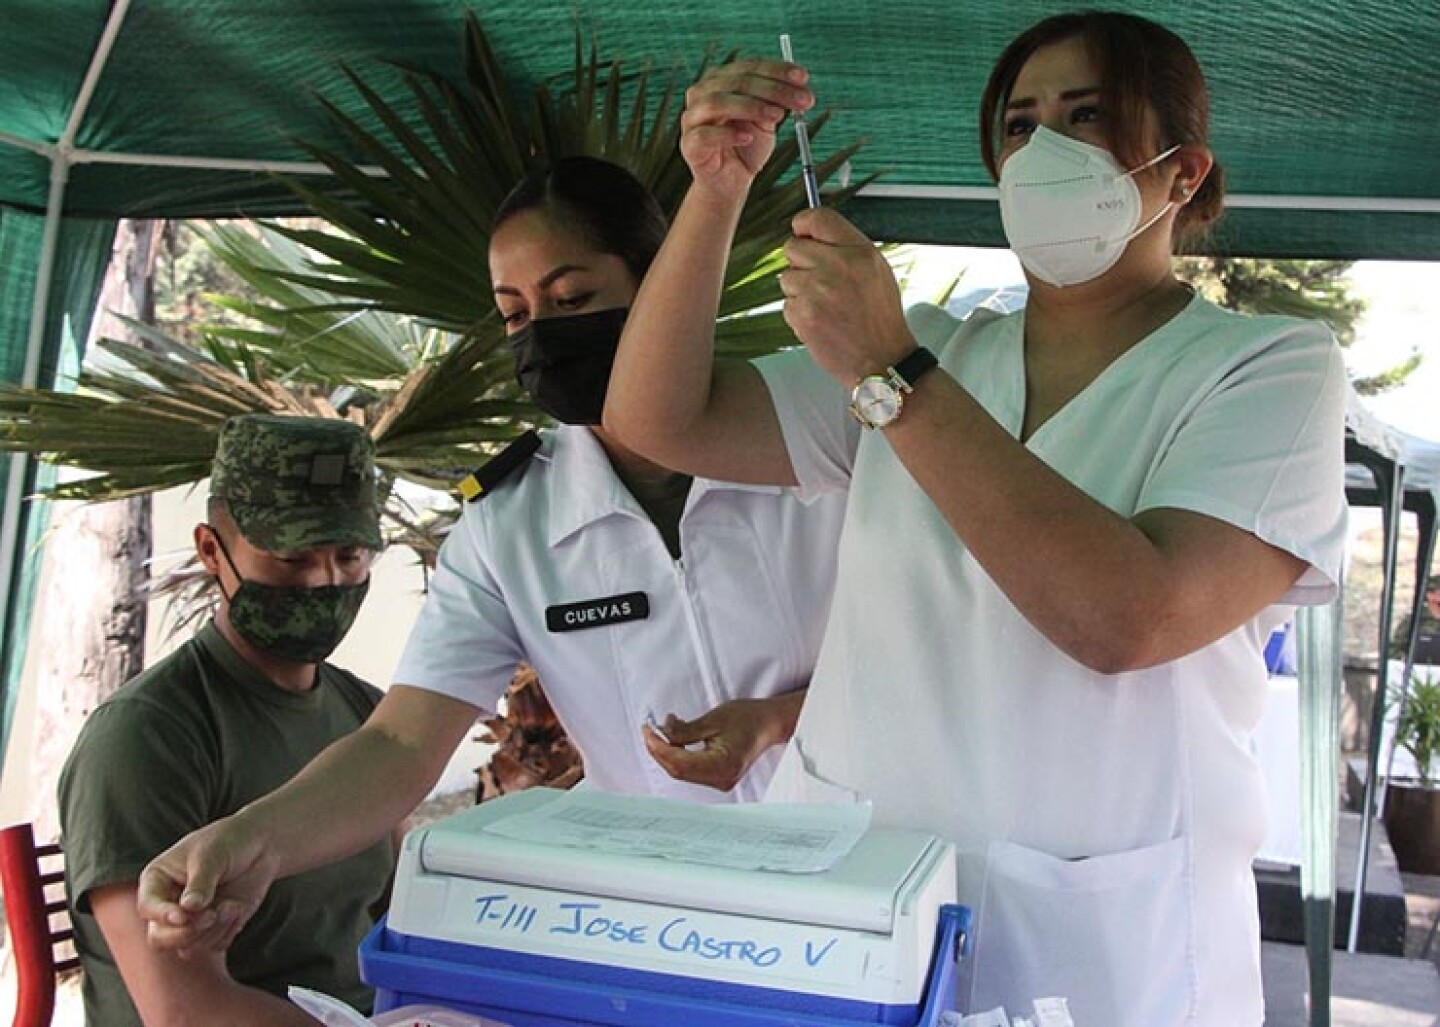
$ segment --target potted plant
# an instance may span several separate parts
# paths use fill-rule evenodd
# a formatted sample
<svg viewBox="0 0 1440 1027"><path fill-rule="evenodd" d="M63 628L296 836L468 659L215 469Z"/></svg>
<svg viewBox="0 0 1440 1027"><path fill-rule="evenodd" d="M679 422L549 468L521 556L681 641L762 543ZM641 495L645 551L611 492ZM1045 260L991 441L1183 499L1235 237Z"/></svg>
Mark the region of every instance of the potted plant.
<svg viewBox="0 0 1440 1027"><path fill-rule="evenodd" d="M1440 788L1436 787L1437 758L1440 754L1440 674L1411 670L1407 694L1396 728L1395 743L1414 758L1416 778L1391 780L1387 783L1384 815L1387 833L1401 871L1440 875Z"/></svg>

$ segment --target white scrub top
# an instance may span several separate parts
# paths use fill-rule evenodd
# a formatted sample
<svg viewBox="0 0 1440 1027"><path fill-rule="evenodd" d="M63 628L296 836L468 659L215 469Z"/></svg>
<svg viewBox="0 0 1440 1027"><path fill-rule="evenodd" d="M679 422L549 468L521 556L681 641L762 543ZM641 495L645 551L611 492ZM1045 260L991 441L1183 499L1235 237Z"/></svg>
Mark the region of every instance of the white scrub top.
<svg viewBox="0 0 1440 1027"><path fill-rule="evenodd" d="M836 549L845 500L836 494L802 501L793 489L694 480L679 525L681 559L672 559L659 532L614 472L597 439L585 428L564 426L548 433L530 463L482 499L469 503L440 552L427 597L393 679L493 710L521 659L531 663L569 736L583 755L588 785L610 791L684 798L705 802L761 798L781 749L771 750L730 793L674 780L647 754L640 731L647 713L692 719L730 699L769 697L807 686L818 653L834 582Z"/></svg>
<svg viewBox="0 0 1440 1027"><path fill-rule="evenodd" d="M974 560L877 431L859 434L846 423L842 390L801 353L761 360L798 479L811 492L849 489L850 501L832 618L802 717L769 796L783 800L826 797L838 787L873 799L875 822L927 829L954 840L961 854L960 896L978 915L965 1009L1028 1009L1036 996L1066 995L1077 1025L1243 1027L1262 1023L1258 915L1250 862L1265 832L1262 781L1247 743L1267 695L1262 645L1288 608L1276 608L1190 656L1146 670L1105 676L1076 663L1033 628ZM1336 592L1344 536L1343 417L1346 378L1339 350L1323 325L1289 319L1235 315L1196 298L1177 317L1125 353L1027 440L1028 449L1099 502L1126 517L1157 507L1183 508L1229 522L1309 562L1284 603L1326 603ZM933 306L910 312L911 329L1002 426L1018 437L1024 414L1023 316L979 312L962 326Z"/></svg>

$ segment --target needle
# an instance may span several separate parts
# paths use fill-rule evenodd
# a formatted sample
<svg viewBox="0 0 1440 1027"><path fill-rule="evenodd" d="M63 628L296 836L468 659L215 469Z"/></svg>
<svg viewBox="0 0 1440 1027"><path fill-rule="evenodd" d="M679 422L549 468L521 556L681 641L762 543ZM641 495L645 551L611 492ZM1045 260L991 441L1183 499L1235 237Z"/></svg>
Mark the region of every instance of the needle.
<svg viewBox="0 0 1440 1027"><path fill-rule="evenodd" d="M653 711L651 710L646 712L645 722L658 737L667 744L672 744L669 738L661 727Z"/></svg>
<svg viewBox="0 0 1440 1027"><path fill-rule="evenodd" d="M810 145L808 130L803 111L795 111L792 115L801 163L802 176L805 187L808 206L813 209L820 206L820 197ZM779 35L782 58L789 63L795 63L789 33Z"/></svg>

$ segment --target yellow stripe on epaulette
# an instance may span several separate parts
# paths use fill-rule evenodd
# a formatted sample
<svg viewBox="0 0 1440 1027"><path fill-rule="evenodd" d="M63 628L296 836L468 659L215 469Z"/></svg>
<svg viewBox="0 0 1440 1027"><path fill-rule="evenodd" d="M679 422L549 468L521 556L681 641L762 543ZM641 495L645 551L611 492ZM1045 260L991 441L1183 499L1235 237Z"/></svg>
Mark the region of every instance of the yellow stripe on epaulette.
<svg viewBox="0 0 1440 1027"><path fill-rule="evenodd" d="M490 492L503 480L529 460L541 445L541 439L535 431L530 430L518 437L492 458L458 483L456 487L465 502L470 502L482 498Z"/></svg>
<svg viewBox="0 0 1440 1027"><path fill-rule="evenodd" d="M464 501L468 502L477 498L485 492L484 487L473 473L468 475L458 483L457 488Z"/></svg>

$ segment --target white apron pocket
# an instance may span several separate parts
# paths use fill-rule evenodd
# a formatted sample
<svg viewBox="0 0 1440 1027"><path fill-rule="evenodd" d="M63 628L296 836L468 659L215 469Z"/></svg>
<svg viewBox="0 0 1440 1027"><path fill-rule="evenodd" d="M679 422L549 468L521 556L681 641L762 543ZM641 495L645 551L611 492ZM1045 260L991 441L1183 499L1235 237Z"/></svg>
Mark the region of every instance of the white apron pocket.
<svg viewBox="0 0 1440 1027"><path fill-rule="evenodd" d="M804 752L802 740L797 734L787 745L781 755L763 800L770 803L826 803L848 805L870 801L854 790L824 777L815 770L813 763Z"/></svg>
<svg viewBox="0 0 1440 1027"><path fill-rule="evenodd" d="M999 842L990 845L972 971L971 1011L1004 1005L1008 1011L1028 1013L1033 999L1046 996L1065 996L1077 1027L1180 1027L1192 1012L1195 969L1186 873L1186 840L1180 837L1156 846L1080 860L1064 860L1011 843Z"/></svg>

